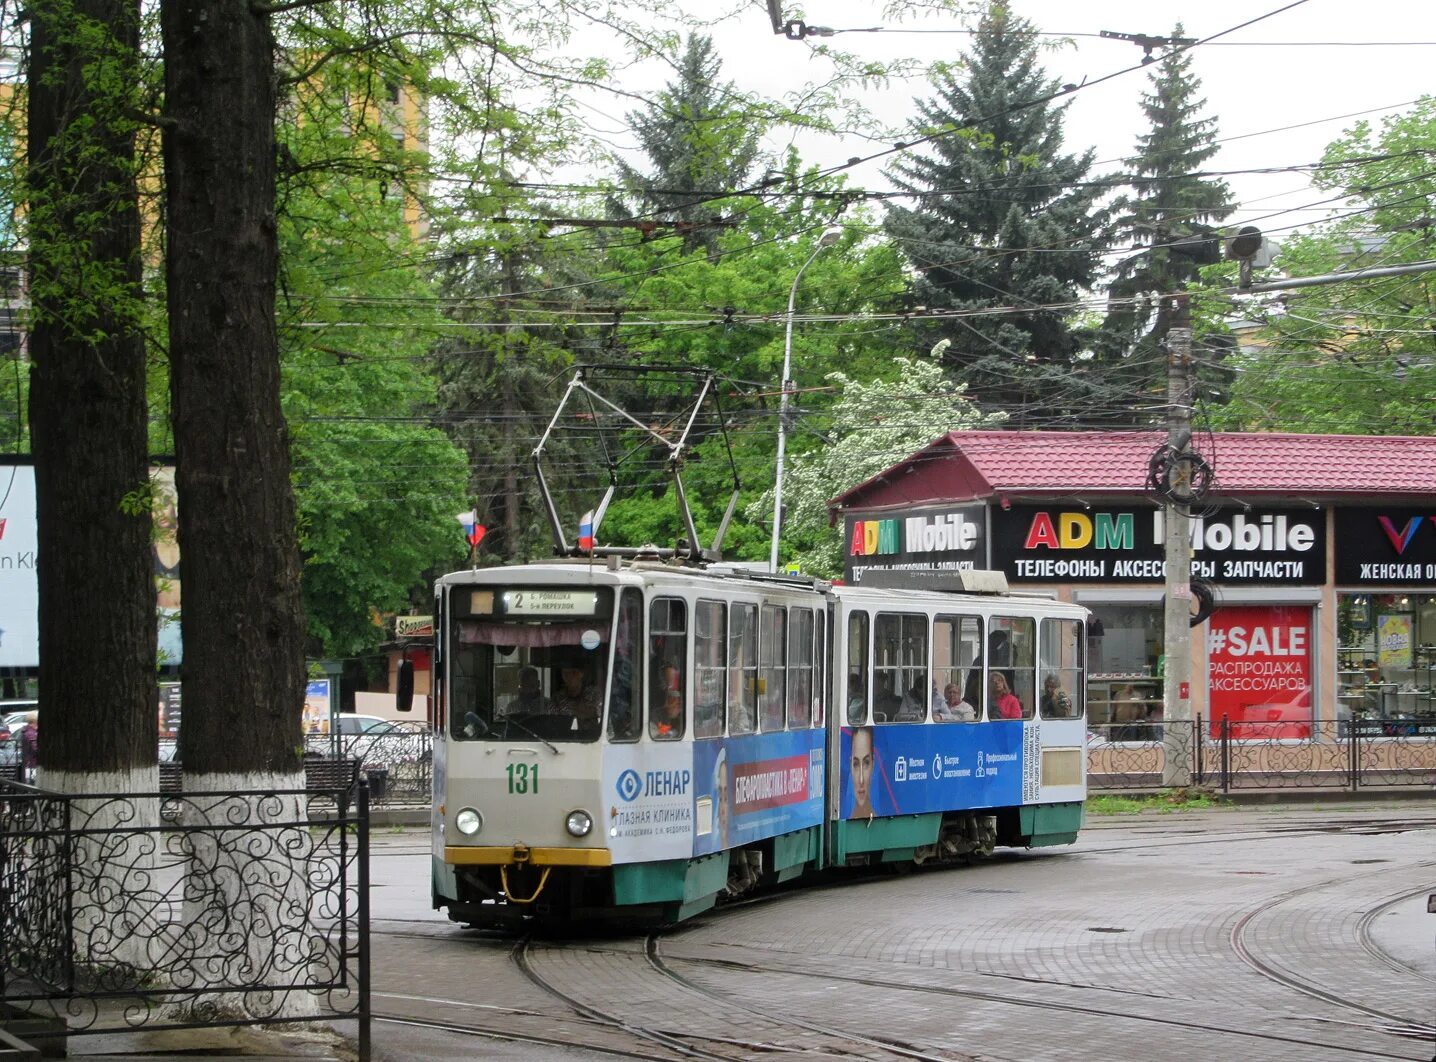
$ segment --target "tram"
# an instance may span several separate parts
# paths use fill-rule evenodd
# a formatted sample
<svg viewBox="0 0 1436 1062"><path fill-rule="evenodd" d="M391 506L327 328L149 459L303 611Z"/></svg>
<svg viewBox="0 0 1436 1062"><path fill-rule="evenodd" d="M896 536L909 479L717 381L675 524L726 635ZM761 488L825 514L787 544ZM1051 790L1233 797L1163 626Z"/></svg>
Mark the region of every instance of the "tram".
<svg viewBox="0 0 1436 1062"><path fill-rule="evenodd" d="M1008 593L1000 573L868 573L864 585L851 587L721 565L688 566L637 554L461 571L436 584L432 709L434 726L433 903L455 921L482 928L570 922L657 925L679 921L758 888L835 867L956 861L1003 846L1031 847L1072 843L1080 831L1085 795L1085 610L1073 604Z"/></svg>

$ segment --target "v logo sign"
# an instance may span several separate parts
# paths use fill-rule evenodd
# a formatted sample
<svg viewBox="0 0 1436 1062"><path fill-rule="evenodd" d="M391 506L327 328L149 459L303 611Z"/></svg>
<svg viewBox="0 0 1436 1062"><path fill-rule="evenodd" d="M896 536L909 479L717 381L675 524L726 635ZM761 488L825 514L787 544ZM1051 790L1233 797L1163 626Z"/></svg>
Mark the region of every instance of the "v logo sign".
<svg viewBox="0 0 1436 1062"><path fill-rule="evenodd" d="M1414 517L1407 521L1403 528L1398 532L1390 518L1384 515L1377 518L1379 522L1398 555L1402 555L1417 531L1424 518L1420 516Z"/></svg>

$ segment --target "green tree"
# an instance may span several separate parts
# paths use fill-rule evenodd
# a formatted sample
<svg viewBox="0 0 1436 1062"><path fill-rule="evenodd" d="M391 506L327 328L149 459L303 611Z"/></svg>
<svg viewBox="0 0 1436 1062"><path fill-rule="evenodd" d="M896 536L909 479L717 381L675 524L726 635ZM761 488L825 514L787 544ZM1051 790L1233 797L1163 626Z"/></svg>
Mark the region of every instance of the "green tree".
<svg viewBox="0 0 1436 1062"><path fill-rule="evenodd" d="M1262 327L1249 333L1243 349L1228 360L1236 370L1229 406L1212 411L1214 425L1229 428L1363 434L1432 434L1436 392L1436 342L1426 324L1436 304L1436 277L1423 273L1399 277L1367 278L1294 290L1255 309L1250 304L1234 308ZM1436 256L1436 226L1428 210L1436 185L1428 161L1436 145L1436 98L1425 97L1404 113L1383 120L1379 128L1363 121L1328 147L1313 180L1320 188L1345 196L1344 217L1285 242L1275 263L1285 275L1297 277L1430 260ZM1230 316L1234 309L1228 301L1211 301L1209 316Z"/></svg>
<svg viewBox="0 0 1436 1062"><path fill-rule="evenodd" d="M623 194L612 201L611 212L618 216L636 215L678 228L685 252L700 248L716 253L723 208L714 198L744 187L759 156L759 142L766 123L756 118L760 108L745 99L732 84L720 81L721 64L709 37L691 33L676 67L677 79L667 85L642 109L626 115L652 170L645 174L621 159L616 163Z"/></svg>
<svg viewBox="0 0 1436 1062"><path fill-rule="evenodd" d="M937 363L898 356L895 360L896 379L855 380L840 370L827 375L839 397L821 418L824 443L794 458L784 489L785 522L782 560L798 561L806 573L829 578L843 573L841 531L829 526L828 501L917 451L945 433L1001 425L1006 419L1005 413L983 413L970 399L963 384L954 385ZM748 506L747 516L754 521L770 521L774 500L771 488Z"/></svg>
<svg viewBox="0 0 1436 1062"><path fill-rule="evenodd" d="M1087 181L1093 152L1063 154L1063 108L1050 101L1059 88L1039 67L1035 27L994 3L981 19L962 72L944 71L934 79L935 97L916 103L925 152L908 154L890 170L895 185L915 196L910 205L892 205L885 228L915 272L910 295L912 305L948 313L914 328L920 350L948 338L944 361L957 371L981 406L1009 410L1015 426L1044 425L1087 409L1100 389L1093 377L1073 373L1073 359L1089 338L1072 328L1072 304L1098 277L1099 253L1107 241L1107 212L1096 205L1102 190Z"/></svg>
<svg viewBox="0 0 1436 1062"><path fill-rule="evenodd" d="M1182 236L1206 230L1206 223L1224 220L1233 210L1230 190L1222 179L1199 176L1198 170L1217 152L1215 117L1201 117L1206 101L1200 97L1200 81L1192 71L1191 51L1170 51L1152 69L1148 91L1142 95L1142 108L1150 126L1138 139L1130 179L1135 194L1120 201L1117 225L1122 242L1144 248L1120 262L1109 289L1110 306L1098 347L1102 371L1114 394L1108 408L1096 411L1097 419L1143 424L1142 407L1165 397L1166 358L1163 343L1171 326L1169 302L1160 296L1181 290L1198 277L1200 267L1193 257L1174 252L1168 244ZM1218 359L1207 358L1200 371L1202 378L1213 377ZM1173 38L1184 35L1181 23L1173 29Z"/></svg>

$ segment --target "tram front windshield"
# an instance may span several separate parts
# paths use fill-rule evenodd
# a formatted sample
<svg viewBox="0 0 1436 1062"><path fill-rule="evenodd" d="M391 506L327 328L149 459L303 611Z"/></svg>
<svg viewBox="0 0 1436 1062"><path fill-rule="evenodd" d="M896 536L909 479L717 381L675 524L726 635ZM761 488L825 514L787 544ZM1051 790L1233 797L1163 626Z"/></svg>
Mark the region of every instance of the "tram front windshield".
<svg viewBox="0 0 1436 1062"><path fill-rule="evenodd" d="M452 593L450 605L450 726L452 738L462 741L541 740L551 742L590 742L598 740L602 727L605 682L612 639L613 592L607 587L576 589L532 587L492 588L457 587Z"/></svg>

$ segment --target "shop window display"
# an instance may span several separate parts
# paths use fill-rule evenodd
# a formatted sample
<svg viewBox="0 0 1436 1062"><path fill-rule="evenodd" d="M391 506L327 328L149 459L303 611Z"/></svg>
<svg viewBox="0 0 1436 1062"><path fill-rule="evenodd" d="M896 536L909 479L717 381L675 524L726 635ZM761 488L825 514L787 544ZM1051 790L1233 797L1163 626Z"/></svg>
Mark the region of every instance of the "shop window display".
<svg viewBox="0 0 1436 1062"><path fill-rule="evenodd" d="M1163 613L1160 605L1131 604L1093 605L1087 631L1087 652L1089 672L1088 709L1089 720L1103 736L1116 740L1132 740L1148 736L1149 720L1160 713L1163 700L1163 686L1160 672L1163 632Z"/></svg>
<svg viewBox="0 0 1436 1062"><path fill-rule="evenodd" d="M1374 735L1436 734L1436 627L1436 595L1404 593L1344 593L1338 598L1337 718L1348 722L1356 720L1364 732Z"/></svg>

